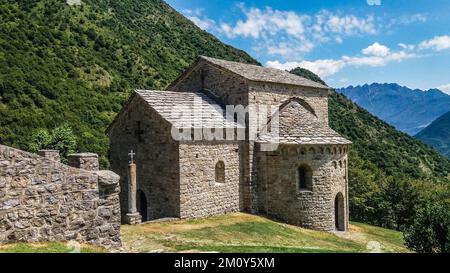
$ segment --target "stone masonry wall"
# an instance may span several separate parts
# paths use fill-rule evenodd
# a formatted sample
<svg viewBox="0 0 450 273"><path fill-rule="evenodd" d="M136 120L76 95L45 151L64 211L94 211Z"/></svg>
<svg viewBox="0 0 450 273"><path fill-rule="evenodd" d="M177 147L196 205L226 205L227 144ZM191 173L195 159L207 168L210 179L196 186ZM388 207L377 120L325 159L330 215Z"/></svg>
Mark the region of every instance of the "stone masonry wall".
<svg viewBox="0 0 450 273"><path fill-rule="evenodd" d="M240 175L239 164L239 148L237 143L215 142L206 142L197 141L193 142L185 142L180 145L180 195L181 200L180 207L180 218L201 217L239 211L239 179ZM225 183L215 183L215 166L218 161L224 162L225 168Z"/></svg>
<svg viewBox="0 0 450 273"><path fill-rule="evenodd" d="M68 165L69 165L73 167L91 171L95 171L99 170L99 166L98 155L93 153L80 153L76 154L72 154L68 155Z"/></svg>
<svg viewBox="0 0 450 273"><path fill-rule="evenodd" d="M344 197L344 210L343 221L347 230L348 220L347 167L347 146L337 145L280 145L279 150L272 152L257 152L258 176L257 192L258 196L258 208L260 212L293 224L308 228L319 230L335 230L335 199L339 191ZM310 166L313 172L313 178L312 191L298 189L298 167L303 164Z"/></svg>
<svg viewBox="0 0 450 273"><path fill-rule="evenodd" d="M236 105L240 104L246 106L248 103L248 88L247 81L241 77L225 70L203 61L194 68L192 70L188 76L170 88L172 91L193 92L198 92L204 89L209 90L222 104ZM202 73L203 74L204 81L202 86Z"/></svg>
<svg viewBox="0 0 450 273"><path fill-rule="evenodd" d="M74 240L91 243L107 247L117 247L121 245L120 236L120 214L118 188L119 177L110 171L101 171L91 172L67 166L54 160L8 147L0 145L0 243L23 241L33 242L42 241L63 241Z"/></svg>
<svg viewBox="0 0 450 273"><path fill-rule="evenodd" d="M248 85L247 80L235 74L229 72L204 61L201 61L201 63L191 70L187 76L175 85L169 88L174 91L193 92L198 92L203 88L223 105L243 105L245 108L248 104ZM242 142L239 151L241 159L242 157L240 168L241 177L240 178L240 210L252 211L251 204L250 177L249 154L249 146L248 142ZM204 76L204 83L202 87L201 82L202 72Z"/></svg>
<svg viewBox="0 0 450 273"><path fill-rule="evenodd" d="M128 195L128 178L127 167L129 160L128 153L132 150L136 153L135 158L137 178L138 202L140 201L140 195L144 194L147 201L147 219L143 219L143 221L167 217L179 217L179 184L178 143L171 138L171 125L149 107L140 97L136 96L124 111L109 132L110 140L110 150L109 154L112 170L120 176L121 193L120 194L122 217L127 213Z"/></svg>
<svg viewBox="0 0 450 273"><path fill-rule="evenodd" d="M249 85L249 102L254 104L279 105L291 98L295 97L300 98L307 102L314 110L322 124L328 126L328 90L306 87L294 86L283 84L252 82Z"/></svg>
<svg viewBox="0 0 450 273"><path fill-rule="evenodd" d="M250 104L273 106L279 106L284 102L294 97L300 98L305 101L314 109L320 123L324 126L328 126L328 91L309 87L303 87L284 84L259 82L248 82L248 96ZM251 198L250 203L251 210L256 210L256 206L259 196L256 192L257 191L258 171L259 167L254 163L256 159L256 154L254 153L255 145L251 142L248 147L249 184L248 195ZM253 127L252 130L257 131L256 127L257 121L255 120L249 120L249 127Z"/></svg>

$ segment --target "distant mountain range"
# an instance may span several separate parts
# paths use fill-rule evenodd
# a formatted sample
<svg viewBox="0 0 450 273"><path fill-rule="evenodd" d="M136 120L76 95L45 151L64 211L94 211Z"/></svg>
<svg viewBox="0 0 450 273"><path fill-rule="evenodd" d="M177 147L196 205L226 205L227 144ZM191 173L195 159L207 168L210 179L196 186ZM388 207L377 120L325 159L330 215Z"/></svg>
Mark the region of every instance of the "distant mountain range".
<svg viewBox="0 0 450 273"><path fill-rule="evenodd" d="M437 89L432 89L425 91L417 89L412 89L396 84L384 84L374 83L369 85L367 84L360 86L351 86L336 90L350 99L370 112L398 129L410 135L414 136L430 124L439 117L450 111L450 96Z"/></svg>
<svg viewBox="0 0 450 273"><path fill-rule="evenodd" d="M446 113L437 119L424 129L416 135L416 138L434 147L438 150L443 154L450 158L450 112Z"/></svg>

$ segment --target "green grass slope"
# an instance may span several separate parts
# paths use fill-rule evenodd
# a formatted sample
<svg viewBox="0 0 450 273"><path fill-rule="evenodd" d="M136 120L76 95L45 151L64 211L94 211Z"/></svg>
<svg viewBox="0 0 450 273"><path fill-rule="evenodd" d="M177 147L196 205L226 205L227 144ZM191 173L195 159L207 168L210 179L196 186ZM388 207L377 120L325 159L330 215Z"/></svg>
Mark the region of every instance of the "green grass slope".
<svg viewBox="0 0 450 273"><path fill-rule="evenodd" d="M101 247L85 244L81 244L78 246L65 242L45 242L27 243L22 242L18 243L4 244L0 245L0 253L103 253L108 251Z"/></svg>
<svg viewBox="0 0 450 273"><path fill-rule="evenodd" d="M449 158L450 158L450 111L435 120L430 125L425 128L414 137L426 143L435 148L443 154Z"/></svg>
<svg viewBox="0 0 450 273"><path fill-rule="evenodd" d="M60 0L19 0L19 1L0 1L0 143L26 150L31 131L38 128L53 128L64 123L70 123L78 138L78 150L100 153L103 166L107 165L107 138L104 131L133 88L163 89L200 54L237 61L256 63L248 54L223 43L198 27L160 0L83 0L81 6L71 6Z"/></svg>
<svg viewBox="0 0 450 273"><path fill-rule="evenodd" d="M122 237L125 250L132 252L231 252L286 253L351 252L407 252L401 232L399 232L358 223L351 223L349 232L343 233L332 233L308 230L267 219L259 216L241 213L217 216L193 220L180 220L168 222L153 223L131 226L122 226Z"/></svg>

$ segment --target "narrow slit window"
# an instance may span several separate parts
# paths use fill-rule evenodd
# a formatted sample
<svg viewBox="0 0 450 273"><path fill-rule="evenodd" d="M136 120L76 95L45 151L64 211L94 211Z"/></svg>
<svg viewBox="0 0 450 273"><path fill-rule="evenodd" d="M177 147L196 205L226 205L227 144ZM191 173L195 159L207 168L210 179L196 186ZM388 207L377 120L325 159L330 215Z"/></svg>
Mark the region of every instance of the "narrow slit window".
<svg viewBox="0 0 450 273"><path fill-rule="evenodd" d="M219 161L216 163L215 170L215 182L218 183L225 183L225 165L223 161Z"/></svg>
<svg viewBox="0 0 450 273"><path fill-rule="evenodd" d="M301 190L307 190L311 191L312 189L312 170L309 166L305 165L301 165L298 169L298 189Z"/></svg>

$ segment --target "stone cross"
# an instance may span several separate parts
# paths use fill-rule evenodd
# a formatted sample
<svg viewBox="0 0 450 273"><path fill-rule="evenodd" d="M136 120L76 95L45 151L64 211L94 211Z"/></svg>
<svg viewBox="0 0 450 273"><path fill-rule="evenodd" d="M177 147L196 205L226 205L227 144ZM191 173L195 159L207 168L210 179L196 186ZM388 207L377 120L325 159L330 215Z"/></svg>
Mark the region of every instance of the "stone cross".
<svg viewBox="0 0 450 273"><path fill-rule="evenodd" d="M142 134L144 134L144 132L141 128L141 123L139 120L137 123L137 130L135 130L135 133L138 139L138 142L142 142Z"/></svg>
<svg viewBox="0 0 450 273"><path fill-rule="evenodd" d="M136 178L136 165L131 163L128 167L128 213L133 215L137 213L136 198L137 187Z"/></svg>
<svg viewBox="0 0 450 273"><path fill-rule="evenodd" d="M128 154L130 157L130 162L128 163L133 164L134 164L134 155L136 155L133 151L132 149L129 154L128 152Z"/></svg>
<svg viewBox="0 0 450 273"><path fill-rule="evenodd" d="M137 210L137 202L136 204L137 197L136 195L137 191L136 170L136 166L133 161L134 161L133 157L135 154L132 149L129 155L131 156L131 160L129 165L128 166L128 213L127 213L125 218L125 222L129 224L136 224L141 222L142 221L142 217L141 216Z"/></svg>

